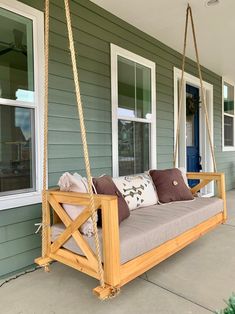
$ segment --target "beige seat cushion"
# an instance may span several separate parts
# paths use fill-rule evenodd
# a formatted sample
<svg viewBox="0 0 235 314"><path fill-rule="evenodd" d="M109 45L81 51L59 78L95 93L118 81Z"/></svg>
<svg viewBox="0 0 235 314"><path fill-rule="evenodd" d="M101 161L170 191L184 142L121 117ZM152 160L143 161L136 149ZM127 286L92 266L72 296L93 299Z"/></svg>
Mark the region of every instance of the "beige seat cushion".
<svg viewBox="0 0 235 314"><path fill-rule="evenodd" d="M204 198L200 197L192 201L174 203L163 205L156 205L142 208L132 211L130 217L123 221L120 227L120 244L121 262L122 264L154 248L175 237L199 224L213 216L223 211L223 201L220 199L215 197L211 198ZM70 238L64 246L66 248L76 253L81 254L81 252L72 237ZM64 229L63 225L59 224L52 227L52 242L62 233ZM94 243L93 238L84 237L94 250ZM101 241L101 230L99 230L99 236Z"/></svg>

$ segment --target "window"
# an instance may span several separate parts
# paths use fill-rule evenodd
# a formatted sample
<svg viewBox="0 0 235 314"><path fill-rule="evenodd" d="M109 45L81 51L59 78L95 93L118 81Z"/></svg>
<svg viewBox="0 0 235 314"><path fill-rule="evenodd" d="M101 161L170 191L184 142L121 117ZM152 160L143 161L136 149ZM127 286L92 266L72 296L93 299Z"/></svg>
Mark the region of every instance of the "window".
<svg viewBox="0 0 235 314"><path fill-rule="evenodd" d="M155 93L155 64L148 60L112 44L111 49L112 95L112 120L113 142L113 176L141 173L151 168L156 168L156 117L155 110L156 106Z"/></svg>
<svg viewBox="0 0 235 314"><path fill-rule="evenodd" d="M39 132L41 124L40 114L42 114L39 104L42 104L41 97L38 87L43 85L42 77L43 73L39 73L39 69L43 68L42 57L43 59L43 38L37 31L43 29L43 14L40 12L16 1L11 1L9 6L9 1L1 1L0 8L0 209L20 206L35 203L40 201L40 195L41 183L40 176L41 172L40 165L40 157L41 138Z"/></svg>
<svg viewBox="0 0 235 314"><path fill-rule="evenodd" d="M234 86L224 81L223 84L223 147L225 151L228 150L235 150L235 135L234 120L235 116L234 107Z"/></svg>

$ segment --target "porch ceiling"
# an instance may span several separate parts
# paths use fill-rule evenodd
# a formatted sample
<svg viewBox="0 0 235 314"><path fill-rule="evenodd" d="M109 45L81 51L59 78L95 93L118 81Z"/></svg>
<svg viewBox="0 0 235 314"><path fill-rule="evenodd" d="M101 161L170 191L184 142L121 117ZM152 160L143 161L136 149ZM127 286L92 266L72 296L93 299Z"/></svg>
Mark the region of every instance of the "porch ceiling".
<svg viewBox="0 0 235 314"><path fill-rule="evenodd" d="M145 1L141 0L92 0L93 2L122 19L150 35L156 38L177 51L182 52L185 17L185 11L188 1L193 10L197 33L201 64L213 71L230 80L235 82L235 61L234 57L235 45L235 20L234 16L235 8L235 0L221 0L217 6L206 7L205 0L179 0L175 1L171 0L167 1L163 0L149 0ZM195 56L190 32L190 39L187 52L187 56L195 60Z"/></svg>

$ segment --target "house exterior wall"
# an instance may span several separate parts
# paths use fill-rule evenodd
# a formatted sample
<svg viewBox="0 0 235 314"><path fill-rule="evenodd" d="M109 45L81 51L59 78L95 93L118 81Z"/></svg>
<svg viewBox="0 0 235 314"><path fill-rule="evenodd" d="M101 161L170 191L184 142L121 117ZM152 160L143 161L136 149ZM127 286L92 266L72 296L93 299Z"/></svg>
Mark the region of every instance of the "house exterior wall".
<svg viewBox="0 0 235 314"><path fill-rule="evenodd" d="M72 18L77 51L82 97L85 110L85 115L93 176L105 173L112 174L111 98L110 49L110 42L142 56L156 63L156 92L157 140L157 167L160 169L172 167L173 161L174 112L173 67L181 67L182 56L174 50L86 0L72 0L71 4ZM84 167L79 129L79 123L76 117L76 110L74 90L68 50L68 45L63 4L63 0L51 0L50 17L50 52L49 75L49 186L56 185L59 177L64 171L77 171L84 175ZM40 256L40 236L34 234L35 229L34 223L40 221L41 211L40 204L0 211L0 277L32 264L35 257ZM225 172L227 189L235 188L235 152L222 152L222 120L222 77L208 70L203 67L203 79L214 85L214 141L218 170ZM43 0L22 0L22 2L43 11ZM191 74L197 76L197 70L194 62L187 58L186 71ZM183 34L179 34L180 41Z"/></svg>

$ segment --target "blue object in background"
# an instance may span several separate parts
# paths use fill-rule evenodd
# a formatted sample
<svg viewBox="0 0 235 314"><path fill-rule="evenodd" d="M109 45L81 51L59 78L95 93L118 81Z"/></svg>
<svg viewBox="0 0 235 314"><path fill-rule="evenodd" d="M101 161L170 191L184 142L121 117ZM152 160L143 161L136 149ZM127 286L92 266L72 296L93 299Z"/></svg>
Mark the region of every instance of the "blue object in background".
<svg viewBox="0 0 235 314"><path fill-rule="evenodd" d="M199 88L186 84L186 122L187 124L186 129L187 141L186 139L187 151L187 172L200 172L201 168L200 145L199 140L200 142L199 131ZM199 180L189 180L188 182L190 187L192 187L199 183Z"/></svg>

